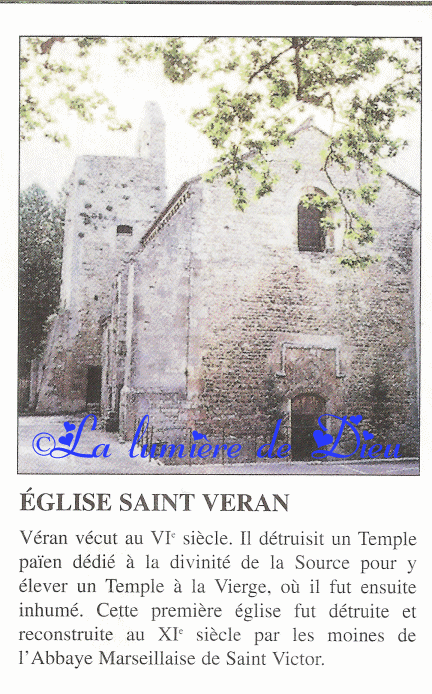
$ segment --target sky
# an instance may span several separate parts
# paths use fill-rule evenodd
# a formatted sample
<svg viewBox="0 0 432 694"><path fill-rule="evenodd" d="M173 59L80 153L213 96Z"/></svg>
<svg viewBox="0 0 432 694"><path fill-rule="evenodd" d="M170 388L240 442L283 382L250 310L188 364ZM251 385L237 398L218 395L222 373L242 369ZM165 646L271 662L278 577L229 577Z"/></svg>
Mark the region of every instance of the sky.
<svg viewBox="0 0 432 694"><path fill-rule="evenodd" d="M117 65L112 51L95 48L92 61L94 73L99 76L96 87L114 102L119 117L131 122L132 128L125 133L109 131L104 123L97 120L92 124L87 124L65 109L57 109L58 118L71 143L70 147L50 141L39 133L30 141L21 144L21 189L37 181L53 197L71 173L76 157L83 155L134 156L138 130L146 101L157 101L161 107L166 123L166 144L168 197L173 194L183 181L207 170L213 162L214 152L207 139L188 123L189 112L204 102L207 87L201 82L188 85L173 85L164 77L159 63L143 61L132 72L126 72Z"/></svg>
<svg viewBox="0 0 432 694"><path fill-rule="evenodd" d="M92 50L91 64L97 88L109 97L114 104L120 117L131 122L132 128L125 133L109 131L104 123L96 118L94 123L88 124L79 119L64 107L50 106L59 121L59 128L66 132L71 143L70 147L50 141L39 132L31 141L22 143L20 157L20 185L23 190L33 183L38 183L54 198L71 172L76 158L82 155L134 156L138 128L146 101L156 101L160 104L166 123L167 191L168 200L184 181L212 167L215 154L209 142L188 121L191 110L205 103L208 84L196 78L189 84L173 85L164 77L159 63L143 61L130 72L125 72L115 60L115 45L111 48L103 47ZM419 111L398 122L393 133L409 141L409 146L394 159L383 162L385 169L419 190L420 185L420 116ZM324 130L329 130L325 118L315 117L316 124ZM50 91L45 88L41 93L45 92L49 98ZM51 56L56 57L55 44ZM310 114L305 110L304 119ZM59 43L59 51L64 49Z"/></svg>

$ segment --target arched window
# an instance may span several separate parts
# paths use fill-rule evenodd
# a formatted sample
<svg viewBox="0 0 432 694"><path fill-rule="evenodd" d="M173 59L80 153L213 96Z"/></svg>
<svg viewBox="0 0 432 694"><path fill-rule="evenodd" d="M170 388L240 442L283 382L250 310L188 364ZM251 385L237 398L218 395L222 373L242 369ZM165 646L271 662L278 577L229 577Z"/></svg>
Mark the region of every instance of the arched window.
<svg viewBox="0 0 432 694"><path fill-rule="evenodd" d="M325 235L321 226L321 220L326 216L325 212L320 210L313 204L306 206L300 201L298 208L298 247L299 251L317 252L323 252L326 246L325 241ZM324 192L315 188L315 194L319 194L325 196ZM307 197L312 198L313 193L308 193Z"/></svg>

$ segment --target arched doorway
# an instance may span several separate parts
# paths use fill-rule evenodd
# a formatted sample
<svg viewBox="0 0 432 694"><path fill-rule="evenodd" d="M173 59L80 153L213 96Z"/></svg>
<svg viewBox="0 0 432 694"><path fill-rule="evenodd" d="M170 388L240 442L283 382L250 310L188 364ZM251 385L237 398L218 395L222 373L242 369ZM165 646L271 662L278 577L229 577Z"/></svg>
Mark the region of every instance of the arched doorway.
<svg viewBox="0 0 432 694"><path fill-rule="evenodd" d="M292 400L291 409L291 448L292 460L312 460L311 453L317 446L313 436L314 430L318 429L318 416L325 414L325 399L315 394L299 394Z"/></svg>

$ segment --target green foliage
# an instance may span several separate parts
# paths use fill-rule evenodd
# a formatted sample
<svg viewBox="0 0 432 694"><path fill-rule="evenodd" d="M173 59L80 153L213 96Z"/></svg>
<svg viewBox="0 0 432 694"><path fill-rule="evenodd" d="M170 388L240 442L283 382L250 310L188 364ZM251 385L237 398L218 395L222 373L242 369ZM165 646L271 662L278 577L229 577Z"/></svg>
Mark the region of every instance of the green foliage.
<svg viewBox="0 0 432 694"><path fill-rule="evenodd" d="M208 104L192 112L191 121L209 140L217 152L215 169L206 176L206 180L223 179L232 190L236 207L244 211L249 201L243 175L248 171L256 181L255 196L260 197L272 191L276 180L269 167L267 153L282 144L292 145L296 138L291 134L311 110L330 117L329 135L323 157L323 169L345 219L351 257L342 261L349 266L364 266L367 255L360 247L372 242L375 232L366 220L358 215L356 202L373 205L379 189L379 179L383 172L380 161L395 155L407 143L393 136L391 130L396 120L406 115L420 99L420 39L282 37L278 38L257 37L185 39L174 37L149 41L128 37L117 39L119 64L128 70L143 60L160 60L166 77L173 83L183 84L189 80L198 79L209 81ZM92 120L94 111L103 116L111 129L127 129L131 124L117 122L114 107L97 91L82 91L82 86L90 80L88 64L79 65L94 51L104 46L108 39L88 37L23 38L21 61L22 72L21 133L25 140L37 129L43 129L47 137L67 143L67 136L53 129L54 118L50 104L46 107L35 95L35 87L48 86L54 82L59 87L50 103L61 102L85 121ZM363 177L373 175L373 184L362 183L356 188L340 188L336 182L337 169L347 172L357 170ZM75 51L75 63L62 58L60 48ZM301 170L302 162L295 160L293 167L296 174Z"/></svg>
<svg viewBox="0 0 432 694"><path fill-rule="evenodd" d="M20 194L19 225L19 250L18 254L19 270L19 323L18 330L19 352L19 373L23 376L28 374L31 360L39 354L44 335L44 325L47 318L57 309L60 291L64 216L64 193L60 197L57 204L53 204L45 191L35 184Z"/></svg>
<svg viewBox="0 0 432 694"><path fill-rule="evenodd" d="M420 99L419 41L365 38L264 37L224 38L210 37L188 50L187 43L177 40L175 53L171 53L172 60L178 60L179 78L172 61L164 74L173 82L183 82L195 73L210 82L208 105L192 113L192 121L208 138L217 151L216 169L210 177L224 179L233 190L236 207L243 210L249 202L241 174L248 169L257 180L255 195L259 197L272 191L275 181L268 166L266 153L283 143L291 146L295 138L290 134L300 122L306 109L330 114L332 125L323 159L323 169L336 194L327 202L315 201L321 209L343 210L350 252L341 262L350 267L364 267L374 258L360 249L374 240L375 232L368 220L358 215L355 202L373 205L380 187L379 178L383 171L379 160L394 156L406 142L392 136L391 129L396 119L405 116ZM339 188L334 179L337 167L347 172L355 168L361 173L375 176L372 184L361 184L356 188ZM151 58L166 54L168 43L164 40L152 43ZM326 229L335 225L328 215L321 222ZM294 161L293 167L296 174L301 170L302 162ZM181 69L186 63L187 74Z"/></svg>
<svg viewBox="0 0 432 694"><path fill-rule="evenodd" d="M358 252L352 255L348 255L340 259L340 264L348 268L364 270L373 262L379 262L380 258L377 256L372 256L369 254L362 254Z"/></svg>
<svg viewBox="0 0 432 694"><path fill-rule="evenodd" d="M130 122L121 122L116 116L115 107L107 97L94 88L90 65L87 61L94 48L107 45L107 39L100 37L26 37L21 40L20 63L20 85L21 89L20 112L20 136L23 141L31 139L35 132L41 131L52 141L69 145L69 140L66 134L57 130L57 114L62 103L82 121L93 122L96 113L105 122L110 130L128 130L131 126Z"/></svg>

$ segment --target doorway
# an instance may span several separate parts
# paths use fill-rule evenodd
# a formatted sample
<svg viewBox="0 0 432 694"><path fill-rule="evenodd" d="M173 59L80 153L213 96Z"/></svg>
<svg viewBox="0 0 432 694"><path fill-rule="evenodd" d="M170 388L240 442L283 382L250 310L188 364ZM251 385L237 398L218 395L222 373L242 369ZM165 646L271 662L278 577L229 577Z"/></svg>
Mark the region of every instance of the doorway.
<svg viewBox="0 0 432 694"><path fill-rule="evenodd" d="M102 371L102 367L98 366L89 366L87 369L87 378L86 401L86 409L99 410L101 398Z"/></svg>
<svg viewBox="0 0 432 694"><path fill-rule="evenodd" d="M291 446L292 460L312 460L312 452L317 445L313 437L313 432L318 429L318 416L325 414L325 400L321 397L315 394L301 394L292 399L291 410Z"/></svg>

